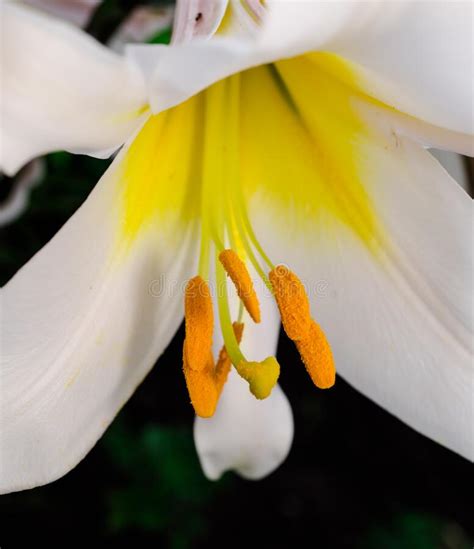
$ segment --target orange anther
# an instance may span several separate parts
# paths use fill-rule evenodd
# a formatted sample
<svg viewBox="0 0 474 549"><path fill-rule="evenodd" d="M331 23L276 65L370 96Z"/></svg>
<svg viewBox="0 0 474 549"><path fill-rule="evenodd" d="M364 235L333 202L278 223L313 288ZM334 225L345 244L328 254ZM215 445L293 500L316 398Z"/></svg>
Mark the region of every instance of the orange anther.
<svg viewBox="0 0 474 549"><path fill-rule="evenodd" d="M186 354L186 340L185 340L183 352L183 369L190 399L195 411L196 415L205 418L212 417L215 412L222 389L227 379L231 366L231 361L224 346L221 350L216 368L214 362L211 351L209 351L208 358L203 369L199 370L191 369L187 361ZM243 331L244 324L235 322L233 325L235 336L240 344Z"/></svg>
<svg viewBox="0 0 474 549"><path fill-rule="evenodd" d="M235 285L238 295L252 319L258 324L261 319L259 302L250 276L245 264L232 249L225 249L219 255L219 259L225 270Z"/></svg>
<svg viewBox="0 0 474 549"><path fill-rule="evenodd" d="M310 305L304 286L297 276L284 265L279 265L269 272L269 277L272 285L279 310L284 329L289 338L295 342L306 338L311 326Z"/></svg>
<svg viewBox="0 0 474 549"><path fill-rule="evenodd" d="M209 351L208 360L204 368L200 370L194 370L190 368L187 362L185 349L183 349L183 369L188 390L192 405L197 415L205 418L210 417L214 414L217 404L219 395L214 378L214 363L212 353ZM186 339L184 345L186 346Z"/></svg>
<svg viewBox="0 0 474 549"><path fill-rule="evenodd" d="M312 320L310 329L306 338L295 343L308 373L316 386L323 389L332 387L335 382L335 376L336 372L332 352L329 344L320 326Z"/></svg>
<svg viewBox="0 0 474 549"><path fill-rule="evenodd" d="M185 356L187 365L190 369L200 371L204 369L207 365L212 345L213 324L214 322L212 301L208 284L199 276L195 276L194 278L190 279L186 287L185 294L185 329L186 335L183 353Z"/></svg>

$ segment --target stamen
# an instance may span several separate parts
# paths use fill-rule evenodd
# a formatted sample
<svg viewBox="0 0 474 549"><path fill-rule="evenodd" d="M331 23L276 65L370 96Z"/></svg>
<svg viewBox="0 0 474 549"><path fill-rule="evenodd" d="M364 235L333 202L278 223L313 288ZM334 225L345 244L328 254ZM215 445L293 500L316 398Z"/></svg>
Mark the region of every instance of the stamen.
<svg viewBox="0 0 474 549"><path fill-rule="evenodd" d="M197 416L206 418L210 417L214 414L217 404L219 395L214 378L214 363L212 353L209 353L207 362L204 368L200 371L191 369L187 361L186 344L185 340L183 352L183 370L191 402Z"/></svg>
<svg viewBox="0 0 474 549"><path fill-rule="evenodd" d="M186 335L183 354L186 362L188 366L191 370L202 371L208 363L212 345L213 323L214 323L213 308L208 284L199 275L189 280L185 290L185 329Z"/></svg>
<svg viewBox="0 0 474 549"><path fill-rule="evenodd" d="M283 326L286 333L291 340L296 341L302 340L306 338L309 332L311 325L310 304L305 289L298 277L284 265L279 265L270 272L269 276L280 313Z"/></svg>
<svg viewBox="0 0 474 549"><path fill-rule="evenodd" d="M227 352L225 345L221 349L218 358L218 360L215 371L215 378L217 387L220 392L227 379L231 366L231 360L229 355ZM238 343L240 344L243 334L244 324L240 322L234 322L233 325L234 334Z"/></svg>
<svg viewBox="0 0 474 549"><path fill-rule="evenodd" d="M246 360L240 349L239 344L235 336L232 326L230 311L227 295L227 283L225 270L221 264L216 261L216 280L218 289L217 294L217 298L220 324L226 350L234 366L238 365L241 362Z"/></svg>
<svg viewBox="0 0 474 549"><path fill-rule="evenodd" d="M259 399L263 399L270 395L271 391L275 385L279 376L280 368L278 363L274 357L268 357L261 362L255 362L247 361L241 350L234 334L234 331L230 329L231 324L229 306L227 298L226 281L226 274L224 269L221 264L216 263L216 278L219 289L218 296L218 304L221 326L221 330L224 340L227 352L239 375L246 380L249 384L250 391Z"/></svg>
<svg viewBox="0 0 474 549"><path fill-rule="evenodd" d="M235 286L239 297L253 320L257 323L261 322L260 308L257 296L250 276L244 262L240 259L234 251L230 249L225 249L219 255L219 259L225 270L231 279Z"/></svg>
<svg viewBox="0 0 474 549"><path fill-rule="evenodd" d="M203 370L199 371L190 368L186 358L186 353L183 351L183 369L190 399L196 414L201 417L207 418L212 416L215 412L220 395L229 373L231 366L231 361L224 346L220 351L217 365L215 368L211 351L209 354L208 360ZM244 326L240 323L234 323L233 327L235 336L240 343Z"/></svg>
<svg viewBox="0 0 474 549"><path fill-rule="evenodd" d="M299 278L284 265L275 267L261 246L253 229L247 210L246 196L242 188L240 177L241 109L240 80L238 74L216 84L207 90L203 118L204 131L203 138L201 217L201 245L198 275L187 283L185 298L185 322L186 334L183 352L183 367L190 398L197 415L208 418L214 414L220 394L233 364L240 376L248 382L251 393L258 399L268 398L278 379L281 368L273 355L259 362L247 360L240 347L243 327L241 321L244 307L257 324L261 319L260 305L246 263L250 263L276 298L285 332L295 343L311 379L320 388L330 387L335 381L334 363L330 347L321 329L311 317L309 300L304 287ZM225 343L216 364L211 352L214 316L208 283L212 250L216 255L217 300L221 331ZM227 275L232 281L240 299L237 323L232 323L227 291Z"/></svg>
<svg viewBox="0 0 474 549"><path fill-rule="evenodd" d="M329 344L320 326L314 321L312 321L309 334L306 339L296 342L296 345L307 371L315 385L322 389L330 388L334 385L336 371L332 352Z"/></svg>
<svg viewBox="0 0 474 549"><path fill-rule="evenodd" d="M275 267L260 244L256 236L250 221L247 210L245 201L242 190L241 185L237 185L234 189L234 199L237 206L239 216L241 217L241 226L243 231L248 234L250 240L261 257L271 270Z"/></svg>
<svg viewBox="0 0 474 549"><path fill-rule="evenodd" d="M252 248L252 244L265 261L269 261L258 242L248 219L244 197L241 190L240 171L240 106L241 102L240 91L240 77L237 73L228 79L228 107L225 114L226 118L225 128L227 132L226 137L227 148L225 148L228 184L225 189L226 193L219 193L225 196L225 206L227 227L232 246L235 250L235 241L237 240L244 250L246 255L261 278L271 291L270 284ZM233 236L235 231L237 238Z"/></svg>
<svg viewBox="0 0 474 549"><path fill-rule="evenodd" d="M268 274L272 284L275 296L280 312L282 323L285 331L289 338L294 341L307 371L315 385L320 388L328 388L335 384L335 366L330 346L320 326L311 318L309 301L304 286L297 276L284 265L279 265Z"/></svg>

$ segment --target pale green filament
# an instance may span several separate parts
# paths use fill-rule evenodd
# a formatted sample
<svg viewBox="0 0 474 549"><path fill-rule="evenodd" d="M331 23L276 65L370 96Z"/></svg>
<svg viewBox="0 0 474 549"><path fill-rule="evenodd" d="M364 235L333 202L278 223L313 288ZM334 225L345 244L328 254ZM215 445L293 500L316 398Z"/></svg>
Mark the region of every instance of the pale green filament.
<svg viewBox="0 0 474 549"><path fill-rule="evenodd" d="M239 303L238 321L240 323L241 323L243 319L244 307L243 303L241 300Z"/></svg>
<svg viewBox="0 0 474 549"><path fill-rule="evenodd" d="M217 296L220 324L225 346L232 362L241 375L238 365L247 363L234 334L227 294L227 275L218 258L219 254L225 248L226 240L235 252L239 247L240 254L249 260L270 291L271 285L261 265L261 259L272 269L273 265L261 248L253 231L246 210L244 196L240 188L241 183L240 178L240 75L235 75L224 81L217 83L206 91L205 102L203 159L202 166L202 196L201 200L202 220L201 249L199 263L199 273L205 280L209 279L211 248L214 247L216 252L216 270ZM243 319L244 307L240 302L238 317L239 322Z"/></svg>
<svg viewBox="0 0 474 549"><path fill-rule="evenodd" d="M275 266L271 261L259 243L249 219L242 192L242 191L239 185L236 190L237 199L237 203L239 207L239 212L241 216L247 233L252 243L262 258L263 258L270 270L274 270Z"/></svg>
<svg viewBox="0 0 474 549"><path fill-rule="evenodd" d="M227 111L227 140L228 146L226 150L228 160L229 172L228 176L230 180L228 186L229 192L226 193L227 209L231 211L233 215L227 215L227 229L230 239L233 229L232 222L234 220L241 243L248 258L261 278L271 291L271 286L265 273L255 255L249 241L249 237L252 242L257 243L256 248L265 261L269 261L265 253L262 254L262 250L252 230L246 213L239 177L240 153L239 142L240 120L240 76L237 74L232 76L228 79L229 103ZM270 267L272 270L273 266L270 262ZM234 203L238 208L233 208ZM241 214L245 212L245 216Z"/></svg>
<svg viewBox="0 0 474 549"><path fill-rule="evenodd" d="M220 144L218 137L221 133L221 126L224 115L225 99L225 83L221 82L213 86L207 90L205 103L203 160L202 175L201 214L202 227L201 232L201 247L199 265L199 273L205 280L209 280L210 245L213 240L219 249L224 249L223 244L219 236L219 226L215 216L220 207L215 203L217 187L218 189L222 180L223 171L222 156L217 149Z"/></svg>

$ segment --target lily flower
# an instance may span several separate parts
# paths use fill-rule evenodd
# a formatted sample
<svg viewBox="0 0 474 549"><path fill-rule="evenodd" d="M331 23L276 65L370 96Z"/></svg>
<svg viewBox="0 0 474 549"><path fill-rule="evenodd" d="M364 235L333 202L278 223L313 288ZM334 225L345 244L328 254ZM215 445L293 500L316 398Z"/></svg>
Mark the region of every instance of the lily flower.
<svg viewBox="0 0 474 549"><path fill-rule="evenodd" d="M1 168L13 173L33 157L58 149L103 156L123 146L87 200L52 240L21 269L3 289L1 397L1 490L12 491L44 484L64 475L86 455L154 364L185 318L184 375L196 413L195 438L203 469L211 479L232 468L247 478L260 478L278 466L288 453L293 434L291 410L277 382L280 366L275 357L280 318L287 336L294 341L313 384L326 389L334 383L335 368L350 384L416 430L472 460L471 269L471 199L428 152L426 146L473 154L471 27L469 2L274 2L181 1L173 45L130 45L124 58L104 48L80 30L14 3L2 3L2 35Z"/></svg>

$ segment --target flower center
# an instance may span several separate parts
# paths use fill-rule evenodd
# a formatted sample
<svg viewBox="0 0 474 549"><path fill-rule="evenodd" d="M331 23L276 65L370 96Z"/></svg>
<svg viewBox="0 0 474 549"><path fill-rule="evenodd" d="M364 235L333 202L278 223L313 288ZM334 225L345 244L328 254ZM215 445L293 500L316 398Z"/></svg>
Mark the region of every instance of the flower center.
<svg viewBox="0 0 474 549"><path fill-rule="evenodd" d="M212 417L232 364L240 376L248 382L251 393L260 400L269 396L279 377L280 367L275 357L270 356L259 362L246 359L240 347L244 326L242 322L244 307L253 322L260 323L261 317L259 301L246 262L250 263L276 299L284 329L290 339L294 341L309 374L316 386L327 389L335 382L335 369L330 347L321 329L311 317L309 301L303 285L296 275L283 265L275 267L261 246L250 223L239 175L239 137L240 75L235 75L212 86L206 91L205 100L201 206L201 241L198 274L188 282L185 294L185 340L183 350L183 368L190 397L197 415L204 417ZM224 344L215 364L212 352L212 340L214 325L214 316L209 281L211 263L215 268L219 318ZM232 322L227 293L227 275L233 283L241 304L237 320Z"/></svg>

